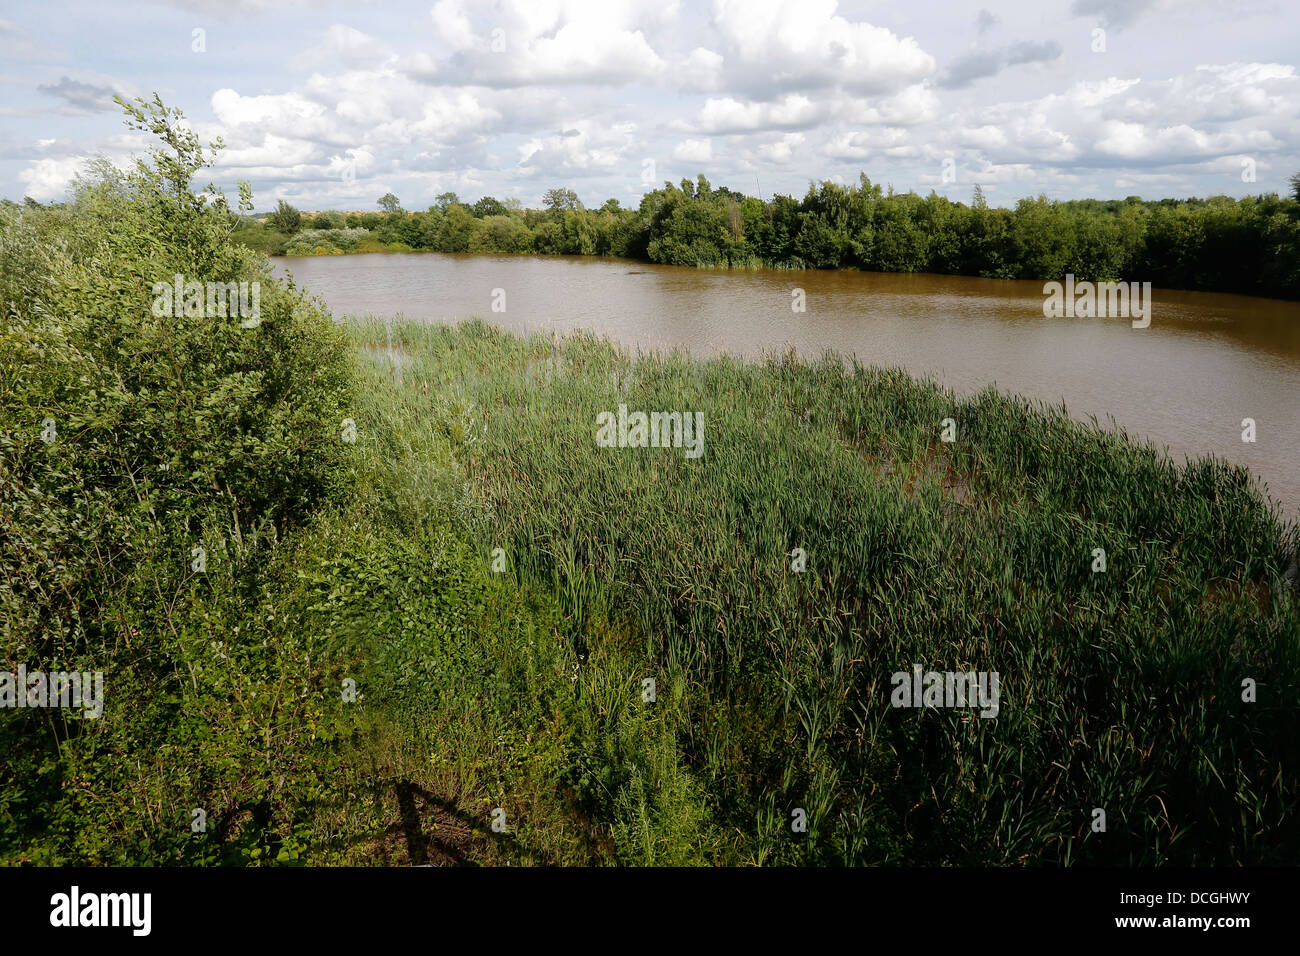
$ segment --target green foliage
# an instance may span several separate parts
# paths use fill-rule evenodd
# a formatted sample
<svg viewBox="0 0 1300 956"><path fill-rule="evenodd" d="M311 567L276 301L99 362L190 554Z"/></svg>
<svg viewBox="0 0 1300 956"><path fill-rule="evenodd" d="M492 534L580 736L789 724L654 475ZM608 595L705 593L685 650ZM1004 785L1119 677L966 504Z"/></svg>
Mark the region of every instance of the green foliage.
<svg viewBox="0 0 1300 956"><path fill-rule="evenodd" d="M471 213L477 218L482 219L492 216L508 216L510 209L505 204L491 196L485 196L473 204L470 208Z"/></svg>
<svg viewBox="0 0 1300 956"><path fill-rule="evenodd" d="M477 220L461 204L452 204L447 210L438 232L435 245L440 252L469 252L476 234L482 227L481 223Z"/></svg>
<svg viewBox="0 0 1300 956"><path fill-rule="evenodd" d="M352 401L356 365L345 336L298 289L273 280L266 258L229 240L237 219L219 194L191 192L190 180L209 160L180 117L156 99L124 105L132 126L152 131L163 144L123 174L104 162L90 165L65 208L0 212L0 515L0 603L5 659L43 670L78 669L105 672L107 701L99 721L6 712L1 727L0 790L7 795L0 813L0 848L7 855L47 831L47 861L78 859L93 862L190 858L179 837L185 822L162 811L193 787L221 787L212 760L241 760L236 753L208 746L222 714L235 738L244 733L225 701L230 690L199 679L198 662L211 660L210 640L232 641L249 688L258 687L266 661L297 653L289 646L245 648L222 627L256 627L241 600L267 550L338 493L348 459L337 429ZM156 284L169 288L178 274L186 281L260 284L260 319L249 328L237 316L176 314L157 308ZM106 813L91 802L110 792L113 807L144 799L128 812ZM210 576L192 572L195 547L211 555ZM185 753L204 753L208 762L188 763ZM54 427L54 441L43 439L43 421ZM217 776L200 782L205 766Z"/></svg>
<svg viewBox="0 0 1300 956"><path fill-rule="evenodd" d="M320 230L341 230L347 228L347 221L346 217L343 213L334 211L326 211L318 214L313 221L313 228Z"/></svg>
<svg viewBox="0 0 1300 956"><path fill-rule="evenodd" d="M759 363L626 353L592 336L516 338L487 325L338 324L235 236L241 219L219 193L190 186L208 158L180 116L156 99L125 107L163 145L127 172L92 163L66 205L0 207L0 615L4 659L34 669L103 671L106 695L99 720L65 710L7 709L0 716L0 862L56 865L440 862L597 863L1278 864L1296 858L1300 606L1284 572L1300 545L1243 470L1209 458L1178 467L1154 449L992 390L965 400L897 371L782 356ZM1293 241L1290 200L1074 206L1032 200L1013 212L885 193L865 180L762 203L698 179L649 193L638 210L563 208L476 216L456 201L437 212L360 216L352 227L298 233L293 242L408 248L407 236L470 250L656 254L691 263L830 263L918 268L927 260L1015 274L1019 260L1110 271L1144 249L1173 271L1202 250ZM1001 673L1000 716L889 707L890 675L911 666ZM706 457L690 461L677 449L598 449L594 415L619 405L703 412ZM188 281L259 282L260 322L154 308L177 274ZM1064 208L1087 225L1063 241L1051 227ZM1109 812L1104 840L1087 830L1089 807ZM1269 281L1292 281L1295 263L1273 258ZM959 443L937 441L942 418L960 422ZM1259 679L1259 701L1241 704L1242 675ZM508 835L487 831L491 809L507 812ZM1110 555L1105 575L1089 570L1094 546ZM193 808L208 811L208 833L190 831ZM807 834L790 832L792 809L807 811ZM806 572L790 567L794 548L807 550Z"/></svg>
<svg viewBox="0 0 1300 956"><path fill-rule="evenodd" d="M350 225L370 228L385 249L397 243L418 251L625 256L666 264L705 267L849 268L876 271L963 274L995 278L1060 279L1069 272L1082 280L1149 281L1158 286L1300 298L1300 195L1185 200L1053 201L1044 196L1019 200L1014 209L991 208L978 185L969 205L937 195L885 192L862 174L857 185L812 184L801 201L780 194L765 202L710 183L702 176L647 193L636 210L625 209L611 198L598 211L585 210L572 189L548 189L541 210L520 210L517 202L485 197L466 207L451 193L442 194L428 212L352 218ZM251 242L243 229L238 236L261 250L275 251L274 241Z"/></svg>
<svg viewBox="0 0 1300 956"><path fill-rule="evenodd" d="M285 245L285 255L319 255L358 251L363 241L370 235L369 230L362 228L345 228L341 229L308 229L300 231Z"/></svg>
<svg viewBox="0 0 1300 956"><path fill-rule="evenodd" d="M676 805L672 820L689 819L693 791L707 794L707 825L738 836L715 859L824 864L1281 863L1297 852L1297 717L1290 703L1300 691L1300 600L1282 575L1299 542L1295 526L1280 523L1244 470L1209 458L1180 468L1154 449L992 390L965 400L897 371L782 358L757 364L656 355L629 356L588 336L518 340L473 323L458 329L403 329L406 350L481 407L487 427L473 454L493 515L478 547L504 549L521 584L551 587L580 633L588 664L621 632L659 684L661 705L689 776L662 780L650 765L618 759L619 736L603 732L607 770L586 789L592 814L610 813L628 858L655 860L663 845L637 835L638 824L668 826L655 801ZM595 415L621 403L633 409L702 410L705 420L706 456L691 462L680 449L599 449L593 440ZM995 721L959 711L892 709L890 674L924 669L1000 671L1003 708ZM1269 700L1241 703L1242 676L1269 682ZM1087 827L1091 806L1107 807L1110 831L1099 839ZM800 806L812 821L806 838L791 838L789 813ZM940 421L957 420L962 441L941 444ZM1091 573L1092 547L1109 552L1108 572ZM607 677L582 671L579 687L604 687ZM792 571L791 551L807 550L807 572ZM595 690L602 714L620 706Z"/></svg>
<svg viewBox="0 0 1300 956"><path fill-rule="evenodd" d="M283 200L278 200L277 209L267 216L267 224L269 228L292 236L302 225L302 215L297 209Z"/></svg>
<svg viewBox="0 0 1300 956"><path fill-rule="evenodd" d="M582 205L578 196L573 190L559 187L548 189L543 197L543 206L554 215L559 215L569 211L575 211L581 209Z"/></svg>
<svg viewBox="0 0 1300 956"><path fill-rule="evenodd" d="M597 656L607 704L590 711L573 679L576 639L551 597L495 579L469 544L488 519L466 478L464 460L482 435L470 408L427 386L438 370L412 362L424 383L403 380L365 341L337 326L296 288L273 281L264 258L230 239L237 220L220 196L189 192L186 179L207 161L177 112L142 102L131 115L159 135L167 149L127 174L93 163L66 207L4 207L0 214L0 619L4 660L40 670L102 671L105 709L97 720L67 710L5 709L0 715L0 863L289 865L388 861L410 812L426 814L418 830L465 835L460 847L420 847L419 833L407 829L401 860L418 863L425 852L488 862L698 861L713 843L698 790L686 780L666 724L622 694L641 674L640 661L613 643ZM188 281L259 281L261 322L246 327L235 317L155 314L155 282L169 284L178 273ZM493 805L509 812L510 837L494 840L485 823ZM575 810L594 785L614 787L586 815ZM341 439L344 417L358 425L354 445ZM196 807L207 812L207 832L191 831ZM624 741L615 753L604 747L606 731Z"/></svg>
<svg viewBox="0 0 1300 956"><path fill-rule="evenodd" d="M291 237L284 233L262 226L254 221L241 221L231 233L231 241L246 246L254 251L268 256L283 255Z"/></svg>
<svg viewBox="0 0 1300 956"><path fill-rule="evenodd" d="M519 217L504 215L491 215L482 219L482 228L473 233L468 251L483 252L526 253L532 251L533 235Z"/></svg>

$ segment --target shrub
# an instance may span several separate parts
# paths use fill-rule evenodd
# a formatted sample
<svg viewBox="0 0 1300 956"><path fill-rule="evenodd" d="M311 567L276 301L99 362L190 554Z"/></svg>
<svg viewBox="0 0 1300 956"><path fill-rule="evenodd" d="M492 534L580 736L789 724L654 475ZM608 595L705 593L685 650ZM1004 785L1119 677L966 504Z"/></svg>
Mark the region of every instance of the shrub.
<svg viewBox="0 0 1300 956"><path fill-rule="evenodd" d="M153 132L163 144L123 174L104 161L93 163L76 182L71 203L61 209L0 211L0 607L5 659L37 669L103 670L112 686L103 717L83 735L84 724L71 719L52 739L45 718L27 712L0 727L0 793L41 793L36 781L50 781L53 802L60 799L60 765L45 754L65 736L61 754L123 743L146 730L132 723L146 698L153 717L147 733L166 737L170 703L179 681L196 677L180 651L195 547L206 548L216 569L227 552L232 566L256 567L259 550L304 521L314 508L335 496L349 453L339 433L355 392L355 365L344 334L298 288L274 280L266 257L229 239L236 219L220 194L192 192L191 179L209 161L193 133L157 98L124 105L132 126ZM258 283L260 322L248 328L240 317L177 314L160 308L156 290L180 276L187 282ZM0 805L0 844L4 843L19 811ZM27 809L48 822L54 811L42 798ZM248 579L230 572L225 589L237 595ZM251 208L247 187L241 183L241 208ZM91 765L108 775L116 765L91 761Z"/></svg>
<svg viewBox="0 0 1300 956"><path fill-rule="evenodd" d="M346 228L342 229L311 229L301 231L290 240L285 247L285 255L310 255L331 254L356 251L360 244L369 234L369 230L357 228Z"/></svg>
<svg viewBox="0 0 1300 956"><path fill-rule="evenodd" d="M283 200L279 200L275 211L267 217L267 225L276 230L291 235L300 228L302 221L302 215L297 209Z"/></svg>
<svg viewBox="0 0 1300 956"><path fill-rule="evenodd" d="M317 230L341 230L347 228L347 218L342 212L332 211L326 211L318 214L313 221L313 227Z"/></svg>
<svg viewBox="0 0 1300 956"><path fill-rule="evenodd" d="M485 252L525 253L532 251L533 236L527 226L517 217L505 215L491 215L482 219L482 228L472 235L470 251Z"/></svg>

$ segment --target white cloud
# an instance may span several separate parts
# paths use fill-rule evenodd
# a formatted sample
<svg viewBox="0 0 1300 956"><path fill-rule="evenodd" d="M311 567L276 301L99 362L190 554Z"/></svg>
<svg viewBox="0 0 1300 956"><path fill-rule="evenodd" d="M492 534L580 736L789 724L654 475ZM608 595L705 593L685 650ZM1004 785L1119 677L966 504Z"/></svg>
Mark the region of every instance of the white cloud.
<svg viewBox="0 0 1300 956"><path fill-rule="evenodd" d="M687 139L678 144L672 152L672 158L678 161L690 163L709 163L712 159L712 141L708 139Z"/></svg>
<svg viewBox="0 0 1300 956"><path fill-rule="evenodd" d="M73 179L90 157L82 155L63 158L44 158L36 160L18 173L18 180L24 184L24 194L42 202L63 199Z"/></svg>
<svg viewBox="0 0 1300 956"><path fill-rule="evenodd" d="M462 0L440 0L432 8L430 12L436 34L454 51L473 49L477 39Z"/></svg>
<svg viewBox="0 0 1300 956"><path fill-rule="evenodd" d="M831 158L848 161L860 161L879 156L908 157L916 154L909 131L898 127L878 127L868 131L850 131L834 135L822 150L823 154Z"/></svg>
<svg viewBox="0 0 1300 956"><path fill-rule="evenodd" d="M388 48L379 40L348 25L336 24L326 30L324 36L290 61L291 68L299 70L323 69L333 67L361 67L370 66L389 55Z"/></svg>
<svg viewBox="0 0 1300 956"><path fill-rule="evenodd" d="M804 134L796 133L786 133L777 141L759 146L756 151L757 156L770 162L781 164L789 163L793 157L794 151L805 142Z"/></svg>
<svg viewBox="0 0 1300 956"><path fill-rule="evenodd" d="M503 0L486 13L471 12L461 0L442 0L432 10L435 32L454 52L446 72L470 83L495 87L506 87L548 83L615 84L659 82L668 72L668 65L649 44L643 27L659 23L674 13L677 5L629 0ZM708 60L697 59L693 65L697 70L709 68Z"/></svg>
<svg viewBox="0 0 1300 956"><path fill-rule="evenodd" d="M701 109L693 127L702 133L729 133L776 129L788 129L814 126L827 115L827 105L817 103L802 94L793 94L773 103L757 102L741 102L729 97L708 99Z"/></svg>
<svg viewBox="0 0 1300 956"><path fill-rule="evenodd" d="M1270 150L1276 143L1266 130L1208 132L1182 124L1153 129L1138 124L1109 121L1105 125L1094 146L1100 153L1128 159L1147 159L1155 157L1177 161L1184 158L1219 156L1248 149Z"/></svg>
<svg viewBox="0 0 1300 956"><path fill-rule="evenodd" d="M634 144L635 123L622 123L606 127L583 119L559 134L531 139L518 148L518 167L525 175L548 174L589 174L595 172L610 171L620 166L631 166L631 155Z"/></svg>
<svg viewBox="0 0 1300 956"><path fill-rule="evenodd" d="M716 0L714 22L724 40L724 53L735 85L755 90L838 88L861 93L891 93L930 76L935 72L935 59L923 50L913 37L900 38L888 29L863 22L852 22L836 14L837 0L800 0L799 4L777 0Z"/></svg>
<svg viewBox="0 0 1300 956"><path fill-rule="evenodd" d="M673 66L672 74L678 86L687 90L702 92L712 92L720 89L723 81L723 70L725 59L721 55L702 47L698 47Z"/></svg>
<svg viewBox="0 0 1300 956"><path fill-rule="evenodd" d="M954 157L963 191L974 177L1012 199L1042 190L1200 193L1285 190L1285 177L1300 167L1300 82L1294 55L1298 27L1263 0L1215 0L1171 6L1165 17L1136 16L1100 56L1087 49L1097 16L1123 14L1117 0L1076 2L1083 19L1045 20L1029 5L932 13L868 2L735 0L401 0L390 6L285 8L253 0L235 8L230 27L241 31L240 57L232 60L213 20L205 56L193 55L174 23L98 21L96 42L55 48L34 17L6 10L0 38L4 59L0 169L9 175L8 189L58 196L83 155L141 150L141 137L123 135L118 111L103 108L112 89L153 89L152 69L167 70L167 103L185 108L202 140L226 139L216 175L251 179L259 200L282 193L314 208L335 201L369 208L383 185L416 209L447 188L535 200L546 186L570 184L587 199L640 194L643 158L709 170L710 179L741 188L800 192L808 178L856 180L859 170L898 189L953 186L938 180L943 158ZM156 66L123 64L104 53L130 41L161 51ZM1241 158L1255 161L1259 185L1240 183ZM212 0L180 0L172 6L215 11ZM980 79L982 51L998 69ZM962 61L973 82L960 87Z"/></svg>
<svg viewBox="0 0 1300 956"><path fill-rule="evenodd" d="M1008 140L1006 134L1001 127L991 124L986 124L979 127L968 127L960 130L957 138L960 145L983 150L991 150L1001 148L1007 145Z"/></svg>
<svg viewBox="0 0 1300 956"><path fill-rule="evenodd" d="M908 87L889 97L866 99L845 98L836 112L847 121L862 124L883 124L903 126L915 126L931 123L939 117L941 101L933 91L924 85L918 84Z"/></svg>

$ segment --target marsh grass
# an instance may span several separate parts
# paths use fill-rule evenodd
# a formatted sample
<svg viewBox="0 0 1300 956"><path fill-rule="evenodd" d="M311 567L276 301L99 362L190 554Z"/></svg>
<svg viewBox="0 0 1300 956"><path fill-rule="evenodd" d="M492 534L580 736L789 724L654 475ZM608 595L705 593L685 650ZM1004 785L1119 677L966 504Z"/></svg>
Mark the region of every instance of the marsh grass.
<svg viewBox="0 0 1300 956"><path fill-rule="evenodd" d="M993 390L962 398L896 370L861 367L829 354L811 362L787 353L749 364L725 357L700 362L681 354L629 354L591 335L517 337L473 321L458 327L393 325L394 346L410 359L384 402L396 404L429 395L479 416L476 441L450 434L452 451L482 508L466 538L485 567L494 547L506 551L513 585L552 593L580 656L575 715L636 713L637 668L659 681L660 738L674 742L681 767L658 792L661 842L690 841L701 825L695 792L715 826L738 837L712 851L731 861L840 863L1228 863L1293 861L1300 841L1296 820L1300 615L1282 574L1298 540L1243 469L1210 458L1177 465L1152 446ZM890 675L918 663L927 670L999 671L1002 712L993 720L962 711L892 709ZM706 454L693 462L678 449L599 449L594 440L596 415L623 403L632 409L704 412ZM653 790L640 767L624 770L617 790L600 780L583 805L627 839ZM619 634L621 681L603 673L605 642ZM406 412L380 429L401 436L421 426ZM352 325L358 342L383 342L382 327ZM940 442L940 421L951 416L960 425L957 443ZM1108 832L1090 832L1092 808L1106 809ZM789 830L794 807L808 812L807 834ZM1242 702L1242 679L1259 682L1259 702ZM653 838L640 844L640 860L660 860ZM1092 551L1106 550L1107 572L1092 573ZM795 547L808 553L805 573L790 569Z"/></svg>

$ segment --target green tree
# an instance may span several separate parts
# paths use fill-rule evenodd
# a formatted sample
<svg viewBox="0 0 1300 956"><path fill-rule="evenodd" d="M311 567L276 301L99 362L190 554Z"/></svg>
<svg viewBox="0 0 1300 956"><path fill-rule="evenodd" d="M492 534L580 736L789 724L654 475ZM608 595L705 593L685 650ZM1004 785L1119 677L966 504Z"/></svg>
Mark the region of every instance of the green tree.
<svg viewBox="0 0 1300 956"><path fill-rule="evenodd" d="M313 227L317 229L332 230L339 230L347 227L346 217L343 213L335 211L325 211L317 214L313 223Z"/></svg>
<svg viewBox="0 0 1300 956"><path fill-rule="evenodd" d="M482 252L527 253L533 250L533 234L519 217L505 215L487 216L481 220L481 228L470 236L470 251Z"/></svg>
<svg viewBox="0 0 1300 956"><path fill-rule="evenodd" d="M388 192L377 200L377 204L386 212L391 214L401 211L400 200L392 192Z"/></svg>
<svg viewBox="0 0 1300 956"><path fill-rule="evenodd" d="M1067 222L1067 217L1062 209L1043 194L1033 199L1025 198L1017 202L1011 223L1011 240L1020 278L1033 279L1061 279L1068 270L1068 266L1074 258L1074 237Z"/></svg>
<svg viewBox="0 0 1300 956"><path fill-rule="evenodd" d="M573 190L559 187L547 190L543 197L543 203L547 210L557 216L569 211L581 209L582 205L577 194Z"/></svg>
<svg viewBox="0 0 1300 956"><path fill-rule="evenodd" d="M278 231L290 235L298 231L301 226L302 220L301 212L283 200L279 200L276 208L267 218L267 224Z"/></svg>
<svg viewBox="0 0 1300 956"><path fill-rule="evenodd" d="M476 218L483 219L489 216L505 216L509 211L504 203L491 196L485 196L474 203L469 209Z"/></svg>
<svg viewBox="0 0 1300 956"><path fill-rule="evenodd" d="M452 253L471 251L475 235L481 227L480 221L474 218L463 205L456 203L449 206L439 229L435 243L435 247L438 251Z"/></svg>

